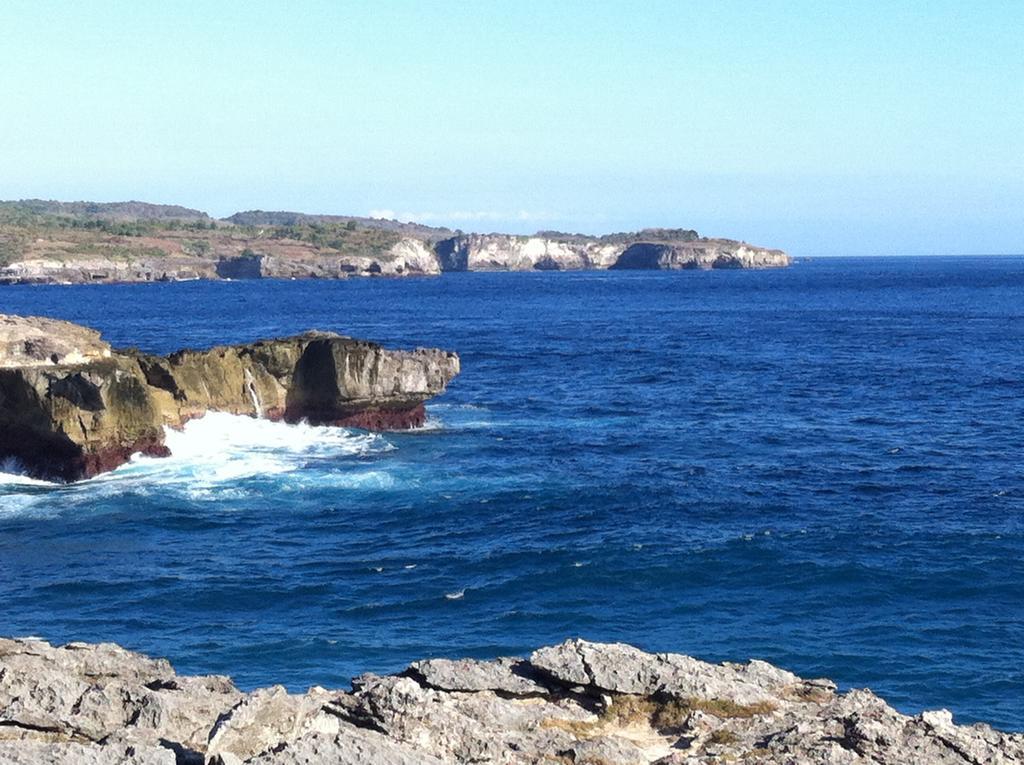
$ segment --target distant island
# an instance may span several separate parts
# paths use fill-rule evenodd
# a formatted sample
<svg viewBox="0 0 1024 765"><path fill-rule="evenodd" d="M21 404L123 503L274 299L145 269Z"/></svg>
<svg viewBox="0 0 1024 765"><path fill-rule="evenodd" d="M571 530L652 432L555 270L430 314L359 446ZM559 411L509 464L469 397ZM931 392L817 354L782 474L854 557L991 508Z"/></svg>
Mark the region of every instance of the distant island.
<svg viewBox="0 0 1024 765"><path fill-rule="evenodd" d="M201 211L178 206L134 202L106 203L21 200L0 202L0 284L101 283L197 280L201 279L314 278L336 279L363 276L433 275L454 271L504 271L614 269L703 269L784 267L792 262L787 253L728 239L702 237L690 229L654 229L594 236L545 230L528 236L493 233L473 233L378 218L286 212L246 211L218 220Z"/></svg>

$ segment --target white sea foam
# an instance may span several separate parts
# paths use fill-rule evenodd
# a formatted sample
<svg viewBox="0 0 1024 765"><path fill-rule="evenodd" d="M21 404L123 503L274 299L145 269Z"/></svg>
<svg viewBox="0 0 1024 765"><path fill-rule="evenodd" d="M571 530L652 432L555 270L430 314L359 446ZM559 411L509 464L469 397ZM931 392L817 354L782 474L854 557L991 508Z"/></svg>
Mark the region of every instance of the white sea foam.
<svg viewBox="0 0 1024 765"><path fill-rule="evenodd" d="M392 448L381 436L369 434L358 434L342 428L313 426L305 423L291 425L262 419L212 412L190 422L180 431L167 429L165 442L172 453L172 458L189 460L250 452L317 455L358 454Z"/></svg>
<svg viewBox="0 0 1024 765"><path fill-rule="evenodd" d="M449 404L441 403L427 405L428 419L424 425L418 428L413 432L434 431L452 429L462 430L483 429L491 427L493 423L488 419L480 417L489 413L488 408L471 404Z"/></svg>
<svg viewBox="0 0 1024 765"><path fill-rule="evenodd" d="M61 486L60 485L32 478L24 474L23 467L14 459L0 460L0 517L9 516L21 516L39 514L37 507L40 497L49 494L48 490Z"/></svg>
<svg viewBox="0 0 1024 765"><path fill-rule="evenodd" d="M29 477L19 472L19 467L12 470L0 470L0 486L34 486L45 487L57 485L50 482Z"/></svg>
<svg viewBox="0 0 1024 765"><path fill-rule="evenodd" d="M96 478L66 486L37 480L18 474L16 464L0 464L0 490L0 511L19 513L55 506L53 492L61 492L61 506L68 510L77 505L90 506L96 499L127 493L145 494L175 492L192 500L203 501L246 496L246 492L260 490L239 485L246 481L272 478L280 483L278 488L285 491L325 485L340 489L390 489L395 479L385 470L359 465L337 463L339 459L362 457L395 449L383 436L339 428L283 423L221 413L210 413L186 424L182 430L167 429L166 442L172 455L164 458L135 455L128 464Z"/></svg>
<svg viewBox="0 0 1024 765"><path fill-rule="evenodd" d="M394 448L385 440L377 435L355 433L339 428L313 426L303 423L292 425L243 416L212 412L201 418L191 421L180 431L170 429L166 430L166 444L172 453L170 458L136 457L134 464L157 463L165 468L189 465L227 480L231 480L248 475L274 474L293 470L310 458L358 455Z"/></svg>

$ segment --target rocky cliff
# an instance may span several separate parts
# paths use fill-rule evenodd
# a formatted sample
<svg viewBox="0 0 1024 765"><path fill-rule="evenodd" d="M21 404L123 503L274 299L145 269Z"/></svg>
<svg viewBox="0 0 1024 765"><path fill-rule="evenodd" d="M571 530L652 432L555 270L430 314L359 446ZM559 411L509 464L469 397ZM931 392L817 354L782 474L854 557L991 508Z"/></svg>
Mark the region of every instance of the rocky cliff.
<svg viewBox="0 0 1024 765"><path fill-rule="evenodd" d="M610 268L619 270L640 269L650 270L764 268L788 266L791 262L789 256L778 250L769 250L731 241L716 240L684 243L634 243L624 248Z"/></svg>
<svg viewBox="0 0 1024 765"><path fill-rule="evenodd" d="M763 268L789 265L787 254L725 239L707 239L688 229L647 229L637 232L592 236L549 231L530 236L498 234L464 234L446 229L379 219L280 212L249 211L217 221L196 209L138 203L68 203L27 200L19 202L0 202L0 284L85 283L274 278L284 279L432 275L447 271L568 270L620 268Z"/></svg>
<svg viewBox="0 0 1024 765"><path fill-rule="evenodd" d="M210 410L296 422L382 429L416 427L425 421L424 400L440 393L460 369L457 355L438 350L390 351L380 346L331 333L311 332L299 336L199 351L184 350L162 357L131 351L114 351L92 330L51 319L0 316L0 460L13 458L35 477L75 480L113 469L137 452L165 456L164 427L178 427Z"/></svg>
<svg viewBox="0 0 1024 765"><path fill-rule="evenodd" d="M458 236L443 240L435 246L442 271L504 271L605 269L615 263L624 246L596 241L578 241L496 234L484 235L471 234Z"/></svg>
<svg viewBox="0 0 1024 765"><path fill-rule="evenodd" d="M422 241L402 238L381 254L329 256L279 244L264 249L277 254L235 248L215 258L203 255L192 256L165 252L114 257L47 257L26 259L0 268L0 284L63 284L180 281L203 279L252 279L265 278L294 279L317 278L338 279L353 276L395 276L432 275L440 273L440 266L434 254Z"/></svg>
<svg viewBox="0 0 1024 765"><path fill-rule="evenodd" d="M683 655L646 653L627 645L572 641L535 651L528 659L506 658L489 661L436 659L414 663L398 675L356 677L350 690L313 689L295 695L278 686L242 693L224 676L181 676L166 661L150 659L110 644L52 646L37 639L0 640L0 762L21 765L242 765L419 765L455 763L634 765L641 764L761 763L775 765L994 765L1024 762L1024 735L1002 733L984 725L960 726L943 710L911 716L900 714L867 689L839 693L829 680L806 680L759 660L741 664L710 664Z"/></svg>
<svg viewBox="0 0 1024 765"><path fill-rule="evenodd" d="M605 238L600 239L524 237L496 235L463 235L443 240L435 246L441 271L516 271L539 270L628 269L664 270L669 269L766 268L788 266L791 258L782 251L765 249L730 240L644 241L609 241Z"/></svg>

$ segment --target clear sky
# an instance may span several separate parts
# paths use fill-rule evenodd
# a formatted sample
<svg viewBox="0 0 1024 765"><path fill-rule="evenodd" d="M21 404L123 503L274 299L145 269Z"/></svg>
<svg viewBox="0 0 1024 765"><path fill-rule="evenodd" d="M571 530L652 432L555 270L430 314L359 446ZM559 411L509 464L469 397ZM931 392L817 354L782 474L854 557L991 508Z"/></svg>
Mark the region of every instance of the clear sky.
<svg viewBox="0 0 1024 765"><path fill-rule="evenodd" d="M1024 252L1024 1L892 2L748 2L394 1L198 2L3 0L0 10L0 198L129 199L185 204L219 216L254 208L397 216L472 230L528 232L548 228L596 233L649 226L680 226L787 249L795 255Z"/></svg>

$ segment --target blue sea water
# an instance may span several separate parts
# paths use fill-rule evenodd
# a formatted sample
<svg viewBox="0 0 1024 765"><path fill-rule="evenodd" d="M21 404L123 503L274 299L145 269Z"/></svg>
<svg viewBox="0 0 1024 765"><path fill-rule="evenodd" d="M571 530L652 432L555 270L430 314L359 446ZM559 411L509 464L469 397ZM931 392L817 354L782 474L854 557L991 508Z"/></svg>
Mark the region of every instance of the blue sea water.
<svg viewBox="0 0 1024 765"><path fill-rule="evenodd" d="M344 686L359 671L394 671L421 657L516 655L572 635L719 660L761 657L806 676L831 676L844 687L871 687L904 711L948 706L962 723L983 719L1008 730L1024 727L1024 257L821 259L776 271L454 274L432 279L19 287L0 290L0 312L58 316L100 328L112 342L159 352L324 328L399 346L439 346L461 352L464 373L429 408L431 426L419 432L374 435L212 415L171 436L172 459L141 460L90 482L58 487L0 475L0 634L118 643L172 660L180 672L228 672L245 688L274 682Z"/></svg>

